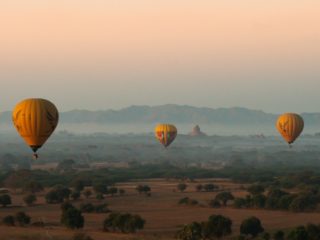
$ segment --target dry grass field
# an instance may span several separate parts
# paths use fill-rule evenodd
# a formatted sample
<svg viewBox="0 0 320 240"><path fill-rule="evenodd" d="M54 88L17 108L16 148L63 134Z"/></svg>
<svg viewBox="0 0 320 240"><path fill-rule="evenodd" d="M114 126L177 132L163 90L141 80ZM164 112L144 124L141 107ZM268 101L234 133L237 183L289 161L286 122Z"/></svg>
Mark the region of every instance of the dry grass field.
<svg viewBox="0 0 320 240"><path fill-rule="evenodd" d="M215 179L209 179L192 182L187 182L188 186L187 190L182 193L177 191L176 187L179 182L176 180L152 179L153 180L140 180L118 184L117 187L127 190L124 196L107 197L105 200L98 201L93 197L88 200L82 198L73 204L77 206L84 202L100 203L107 202L112 211L136 213L142 216L146 221L145 229L137 234L131 235L116 233L106 233L102 231L102 223L108 214L84 214L85 218L85 227L83 231L96 240L116 239L127 240L154 240L158 239L163 240L169 240L174 239L174 235L181 225L190 223L194 221L203 221L213 214L221 214L230 217L233 221L233 230L235 234L239 234L239 227L242 220L248 217L253 216L260 218L266 230L271 231L277 229L284 229L311 222L314 223L320 223L320 213L294 213L282 211L257 210L235 209L231 207L216 209L208 207L208 201L214 198L216 193L198 192L195 190L195 186L200 183L213 183L224 189L229 190L236 196L243 196L247 194L245 191L241 190L241 185L225 180ZM59 222L61 213L60 209L60 205L49 205L45 203L44 197L44 193L37 196L38 200L36 205L31 207L26 207L22 201L24 195L17 193L12 193L13 203L12 207L4 208L0 208L0 218L10 214L14 214L19 211L24 211L31 216L33 222L41 220L45 222L46 228L28 227L23 228L0 226L0 240L18 240L22 239L33 240L41 239L42 240L51 239L62 240L71 239L75 232L60 226ZM135 187L139 184L148 184L152 189L152 195L148 197L144 195L140 195L135 191ZM178 205L178 200L184 197L189 197L199 201L199 206L182 206Z"/></svg>

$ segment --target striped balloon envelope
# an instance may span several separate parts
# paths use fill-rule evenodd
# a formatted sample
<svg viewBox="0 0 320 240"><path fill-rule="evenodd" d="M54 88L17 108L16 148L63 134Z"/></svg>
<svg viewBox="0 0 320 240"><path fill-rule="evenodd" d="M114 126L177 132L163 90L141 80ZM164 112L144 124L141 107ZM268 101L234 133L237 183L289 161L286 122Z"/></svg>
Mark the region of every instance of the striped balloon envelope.
<svg viewBox="0 0 320 240"><path fill-rule="evenodd" d="M164 147L168 147L175 139L177 135L177 129L174 125L170 124L158 124L155 129L155 136L158 140Z"/></svg>

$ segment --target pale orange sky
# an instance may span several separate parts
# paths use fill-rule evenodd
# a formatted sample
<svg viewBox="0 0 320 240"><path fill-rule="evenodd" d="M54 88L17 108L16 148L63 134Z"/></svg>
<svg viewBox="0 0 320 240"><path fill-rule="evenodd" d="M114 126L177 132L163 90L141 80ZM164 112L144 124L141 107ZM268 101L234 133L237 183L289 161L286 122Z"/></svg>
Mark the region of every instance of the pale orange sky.
<svg viewBox="0 0 320 240"><path fill-rule="evenodd" d="M5 0L0 2L0 78L2 89L0 100L0 111L10 109L22 98L36 96L48 98L57 103L62 110L77 108L100 109L124 107L133 104L156 104L172 103L214 107L242 106L276 112L287 111L320 111L318 92L320 85L320 1L314 0L271 0L267 1L247 0L227 0L223 1L205 0L193 1L189 0L119 0L115 1L101 0L54 0ZM304 101L295 97L302 96Z"/></svg>

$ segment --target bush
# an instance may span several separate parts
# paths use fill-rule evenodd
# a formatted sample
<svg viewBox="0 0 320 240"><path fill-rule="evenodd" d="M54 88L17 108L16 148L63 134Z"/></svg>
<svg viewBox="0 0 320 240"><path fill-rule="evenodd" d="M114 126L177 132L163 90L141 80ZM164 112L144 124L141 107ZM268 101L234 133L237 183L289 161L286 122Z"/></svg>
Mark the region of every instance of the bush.
<svg viewBox="0 0 320 240"><path fill-rule="evenodd" d="M8 204L9 206L12 202L11 203L11 199L10 195L6 194L2 195L0 197L0 203L3 207L7 207Z"/></svg>
<svg viewBox="0 0 320 240"><path fill-rule="evenodd" d="M29 181L31 182L27 182L23 187L23 191L26 192L32 193L32 194L43 191L44 189L42 185L41 184L41 183L34 181Z"/></svg>
<svg viewBox="0 0 320 240"><path fill-rule="evenodd" d="M228 218L225 217L221 215L214 215L210 216L207 222L197 223L199 222L193 222L192 224L186 225L180 230L176 233L176 238L182 240L190 240L219 239L223 237L225 237L231 234L232 232L232 221Z"/></svg>
<svg viewBox="0 0 320 240"><path fill-rule="evenodd" d="M26 196L23 198L23 201L29 206L31 206L37 199L35 195L34 194L30 194Z"/></svg>
<svg viewBox="0 0 320 240"><path fill-rule="evenodd" d="M62 186L58 185L46 194L45 198L46 198L47 203L52 204L62 203L65 199L69 199L71 193L70 189Z"/></svg>
<svg viewBox="0 0 320 240"><path fill-rule="evenodd" d="M248 207L246 199L242 198L235 198L233 204L234 207L237 208L246 208Z"/></svg>
<svg viewBox="0 0 320 240"><path fill-rule="evenodd" d="M10 215L9 215L5 217L4 217L2 221L4 225L9 226L14 226L15 224L15 220L14 216Z"/></svg>
<svg viewBox="0 0 320 240"><path fill-rule="evenodd" d="M261 222L258 218L254 217L250 217L250 218L244 220L241 225L240 228L240 233L246 235L250 235L254 237L255 237L259 234L263 232L264 232L264 228L262 227Z"/></svg>
<svg viewBox="0 0 320 240"><path fill-rule="evenodd" d="M226 206L227 206L227 202L231 200L234 200L234 196L229 192L222 192L218 194L217 194L215 198L215 200L222 202L223 205Z"/></svg>
<svg viewBox="0 0 320 240"><path fill-rule="evenodd" d="M304 226L301 226L297 227L291 230L288 234L287 239L294 240L308 240L309 238L308 232L307 231L305 227Z"/></svg>
<svg viewBox="0 0 320 240"><path fill-rule="evenodd" d="M220 202L214 199L215 200L211 200L209 203L209 206L213 208L220 208L221 206Z"/></svg>
<svg viewBox="0 0 320 240"><path fill-rule="evenodd" d="M83 228L84 224L84 218L82 215L81 211L73 207L69 207L71 208L67 208L66 210L62 212L61 220L61 224L62 224L68 228L73 229L78 229Z"/></svg>
<svg viewBox="0 0 320 240"><path fill-rule="evenodd" d="M96 205L95 208L95 212L98 213L109 213L110 211L107 206L108 206L105 202L104 204Z"/></svg>
<svg viewBox="0 0 320 240"><path fill-rule="evenodd" d="M216 189L218 189L218 187L216 185L212 184L206 184L203 186L203 190L207 192L212 192Z"/></svg>
<svg viewBox="0 0 320 240"><path fill-rule="evenodd" d="M99 213L107 213L111 211L107 208L108 205L106 203L97 205L94 205L90 203L85 203L87 204L83 204L80 206L80 210L85 213L94 213L92 212Z"/></svg>
<svg viewBox="0 0 320 240"><path fill-rule="evenodd" d="M97 201L98 200L102 200L105 199L104 195L102 193L98 193L96 196Z"/></svg>
<svg viewBox="0 0 320 240"><path fill-rule="evenodd" d="M75 201L79 199L81 194L80 193L79 191L75 191L71 193L71 198Z"/></svg>
<svg viewBox="0 0 320 240"><path fill-rule="evenodd" d="M138 215L132 215L128 213L124 214L116 213L111 213L105 220L103 224L103 229L106 231L119 231L123 233L134 233L138 230L140 230L144 228L145 220L143 219Z"/></svg>
<svg viewBox="0 0 320 240"><path fill-rule="evenodd" d="M187 184L183 183L181 183L177 185L177 188L180 192L184 192L187 188Z"/></svg>
<svg viewBox="0 0 320 240"><path fill-rule="evenodd" d="M94 208L93 204L89 203L84 203L86 204L81 204L80 206L80 210L85 213L91 213L95 211L95 206Z"/></svg>
<svg viewBox="0 0 320 240"><path fill-rule="evenodd" d="M16 221L18 222L20 226L24 226L30 224L31 220L31 217L26 214L27 213L22 212L18 212L15 217Z"/></svg>
<svg viewBox="0 0 320 240"><path fill-rule="evenodd" d="M188 198L190 197L187 197L180 199L178 203L178 204L183 205L189 205L193 206L198 204L198 201L193 199Z"/></svg>

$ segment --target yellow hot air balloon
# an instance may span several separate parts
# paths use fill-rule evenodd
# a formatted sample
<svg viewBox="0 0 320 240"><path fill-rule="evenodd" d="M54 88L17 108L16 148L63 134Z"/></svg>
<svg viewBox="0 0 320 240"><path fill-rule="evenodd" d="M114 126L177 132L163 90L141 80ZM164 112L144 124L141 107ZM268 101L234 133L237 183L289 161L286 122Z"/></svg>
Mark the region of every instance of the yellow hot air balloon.
<svg viewBox="0 0 320 240"><path fill-rule="evenodd" d="M279 117L276 123L276 127L277 129L285 140L289 145L293 143L299 136L302 132L304 127L304 122L302 117L297 114L293 113L285 113Z"/></svg>
<svg viewBox="0 0 320 240"><path fill-rule="evenodd" d="M50 136L53 132L57 126L59 118L59 114L57 109L54 104L49 101L44 99L39 99L34 98L30 99L27 99L17 104L13 111L12 118L14 125L21 136L34 152L34 157L38 159L37 151L46 141Z"/></svg>
<svg viewBox="0 0 320 240"><path fill-rule="evenodd" d="M155 130L155 134L156 138L160 141L160 143L166 147L167 147L173 142L177 135L177 129L174 125L168 124L160 124L156 126Z"/></svg>

